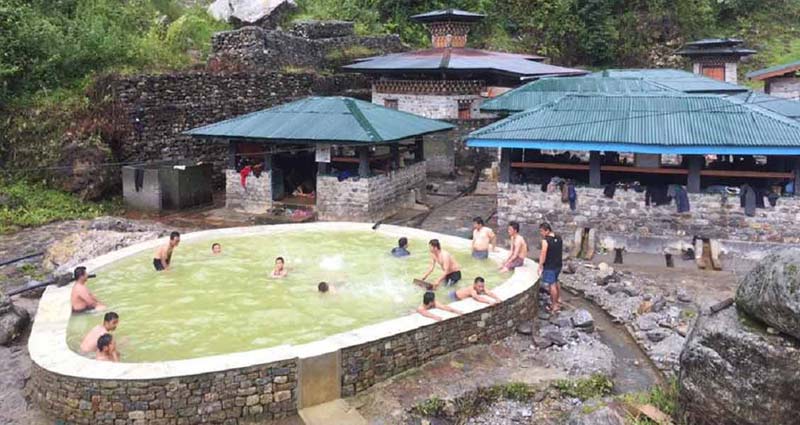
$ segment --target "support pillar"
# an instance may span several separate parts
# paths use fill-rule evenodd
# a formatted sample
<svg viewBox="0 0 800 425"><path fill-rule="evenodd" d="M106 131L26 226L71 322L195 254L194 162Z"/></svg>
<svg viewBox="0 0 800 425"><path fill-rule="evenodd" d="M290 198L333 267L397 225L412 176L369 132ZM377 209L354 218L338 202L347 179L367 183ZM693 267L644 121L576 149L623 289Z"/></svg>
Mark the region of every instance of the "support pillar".
<svg viewBox="0 0 800 425"><path fill-rule="evenodd" d="M601 174L601 168L600 151L590 151L589 178L589 182L591 187L599 187L602 185Z"/></svg>
<svg viewBox="0 0 800 425"><path fill-rule="evenodd" d="M390 145L391 170L392 169L397 171L400 167L400 153L399 144L395 143Z"/></svg>
<svg viewBox="0 0 800 425"><path fill-rule="evenodd" d="M424 153L424 147L423 138L418 136L415 140L415 158L417 162L420 162L425 160Z"/></svg>
<svg viewBox="0 0 800 425"><path fill-rule="evenodd" d="M357 149L359 160L359 167L358 169L359 177L369 177L370 173L369 156L369 147L359 147Z"/></svg>
<svg viewBox="0 0 800 425"><path fill-rule="evenodd" d="M237 146L236 142L233 141L229 141L228 150L228 169L236 169L236 158Z"/></svg>
<svg viewBox="0 0 800 425"><path fill-rule="evenodd" d="M800 191L800 156L795 156L792 160L792 169L794 177L793 181L794 191L793 195L796 196Z"/></svg>
<svg viewBox="0 0 800 425"><path fill-rule="evenodd" d="M263 171L271 171L272 169L272 157L273 157L271 153L265 153L263 159Z"/></svg>
<svg viewBox="0 0 800 425"><path fill-rule="evenodd" d="M700 172L704 164L704 157L701 155L692 155L688 157L688 167L687 190L690 193L699 193L701 186L701 179Z"/></svg>
<svg viewBox="0 0 800 425"><path fill-rule="evenodd" d="M512 150L508 148L502 148L501 151L499 178L500 182L505 183L510 183L511 167L511 154Z"/></svg>

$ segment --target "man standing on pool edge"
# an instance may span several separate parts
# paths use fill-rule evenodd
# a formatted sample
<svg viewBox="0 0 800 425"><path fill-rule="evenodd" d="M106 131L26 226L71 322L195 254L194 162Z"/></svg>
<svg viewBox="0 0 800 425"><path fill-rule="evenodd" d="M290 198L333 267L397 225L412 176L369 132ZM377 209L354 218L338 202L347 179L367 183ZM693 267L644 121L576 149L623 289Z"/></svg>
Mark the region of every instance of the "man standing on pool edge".
<svg viewBox="0 0 800 425"><path fill-rule="evenodd" d="M562 268L563 242L561 238L553 232L551 226L547 223L542 223L539 227L540 234L542 238L542 245L539 260L539 270L541 278L541 283L544 288L549 290L551 301L551 305L549 309L551 313L558 313L560 309L560 289L558 283L558 278Z"/></svg>
<svg viewBox="0 0 800 425"><path fill-rule="evenodd" d="M169 241L164 245L158 248L155 252L153 262L154 267L156 271L163 271L169 269L174 248L177 247L180 242L180 233L174 230L170 235Z"/></svg>
<svg viewBox="0 0 800 425"><path fill-rule="evenodd" d="M440 242L436 239L431 239L429 244L432 261L430 268L421 279L423 281L432 273L438 263L444 272L432 285L432 289L436 289L444 282L446 286L451 286L456 284L461 278L460 266L455 260L451 254L441 249Z"/></svg>

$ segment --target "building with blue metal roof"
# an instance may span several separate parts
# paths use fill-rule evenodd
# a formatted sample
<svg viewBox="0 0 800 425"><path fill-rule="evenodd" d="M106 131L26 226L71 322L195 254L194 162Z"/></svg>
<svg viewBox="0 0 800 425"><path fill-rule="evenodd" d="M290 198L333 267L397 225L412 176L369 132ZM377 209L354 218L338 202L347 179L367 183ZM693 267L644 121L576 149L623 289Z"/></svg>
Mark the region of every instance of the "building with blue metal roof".
<svg viewBox="0 0 800 425"><path fill-rule="evenodd" d="M189 130L184 133L196 139L227 143L229 147L228 168L226 172L226 205L230 208L264 214L276 204L291 208L314 209L320 219L378 220L392 214L408 201L410 192L424 188L426 181L426 166L423 154L423 136L452 129L454 125L346 97L311 97Z"/></svg>
<svg viewBox="0 0 800 425"><path fill-rule="evenodd" d="M754 81L764 81L764 91L768 94L779 97L800 101L800 60L788 63L774 66L754 71L747 74L747 78Z"/></svg>

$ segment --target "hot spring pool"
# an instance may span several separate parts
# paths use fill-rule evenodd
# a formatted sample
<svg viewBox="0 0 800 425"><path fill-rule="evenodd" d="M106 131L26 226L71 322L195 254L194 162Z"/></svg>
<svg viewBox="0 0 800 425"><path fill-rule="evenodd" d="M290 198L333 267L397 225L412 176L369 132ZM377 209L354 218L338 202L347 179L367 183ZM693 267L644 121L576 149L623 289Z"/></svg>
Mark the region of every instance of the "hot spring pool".
<svg viewBox="0 0 800 425"><path fill-rule="evenodd" d="M269 233L183 241L175 251L171 270L158 274L152 267L153 249L146 249L95 270L98 276L87 283L99 299L120 315L120 325L115 334L123 362L148 362L186 359L272 347L284 344L301 344L408 314L420 304L423 291L410 283L426 271L430 261L426 239L409 237L411 256L399 260L388 253L397 243L397 236L366 230L337 230L333 227L328 229L279 230ZM443 240L443 248L454 254L462 269L463 278L458 287L469 285L476 276L483 276L491 290L510 276L499 275L496 261L475 261L464 246L450 246ZM102 313L71 315L67 331L67 343L75 351L84 334L92 327L102 322ZM285 257L289 275L282 279L268 278L277 256ZM337 294L319 294L317 284L321 281L332 283L337 288ZM212 242L220 242L224 249L220 256L212 256L210 247ZM440 287L436 299L447 302L450 288ZM442 274L438 266L430 281Z"/></svg>

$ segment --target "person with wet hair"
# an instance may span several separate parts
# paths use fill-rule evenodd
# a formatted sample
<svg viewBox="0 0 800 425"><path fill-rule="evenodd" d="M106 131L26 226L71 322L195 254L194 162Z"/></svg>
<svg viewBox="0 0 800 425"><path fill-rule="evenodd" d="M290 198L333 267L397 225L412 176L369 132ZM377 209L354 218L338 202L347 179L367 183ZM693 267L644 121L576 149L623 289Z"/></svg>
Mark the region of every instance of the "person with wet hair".
<svg viewBox="0 0 800 425"><path fill-rule="evenodd" d="M420 280L423 281L433 272L437 264L441 267L443 274L431 285L434 290L438 288L443 282L447 286L455 285L461 278L461 268L452 255L446 251L442 249L438 239L433 239L429 241L429 245L431 256L431 265L429 269Z"/></svg>
<svg viewBox="0 0 800 425"><path fill-rule="evenodd" d="M444 320L441 317L430 312L434 308L450 312L459 315L464 314L460 311L447 305L439 303L435 298L435 293L431 291L424 292L422 304L417 308L417 312L423 316L438 321Z"/></svg>
<svg viewBox="0 0 800 425"><path fill-rule="evenodd" d="M95 359L101 361L119 362L120 357L116 349L116 345L112 335L110 333L106 333L98 338L96 347L97 347L96 355Z"/></svg>
<svg viewBox="0 0 800 425"><path fill-rule="evenodd" d="M87 273L86 267L81 266L74 268L74 278L75 282L71 291L70 299L73 313L82 313L92 311L102 311L106 309L106 306L102 304L88 288L86 285L88 279L95 276Z"/></svg>
<svg viewBox="0 0 800 425"><path fill-rule="evenodd" d="M213 243L211 247L212 253L214 255L218 255L222 253L222 248L220 243Z"/></svg>
<svg viewBox="0 0 800 425"><path fill-rule="evenodd" d="M275 260L275 265L273 270L271 273L271 278L282 278L287 276L288 272L285 268L285 262L283 257L277 257Z"/></svg>
<svg viewBox="0 0 800 425"><path fill-rule="evenodd" d="M511 246L511 250L509 255L500 270L500 272L507 272L523 265L528 253L528 247L526 242L520 234L520 228L519 223L513 221L509 223L507 230L509 237L509 243Z"/></svg>
<svg viewBox="0 0 800 425"><path fill-rule="evenodd" d="M408 256L411 254L408 250L408 240L405 236L398 239L398 246L393 248L391 251L392 256L399 258Z"/></svg>
<svg viewBox="0 0 800 425"><path fill-rule="evenodd" d="M328 293L334 294L336 293L336 289L334 285L323 281L317 285L318 291L319 292L323 294Z"/></svg>
<svg viewBox="0 0 800 425"><path fill-rule="evenodd" d="M170 235L168 242L164 245L157 248L154 255L153 264L156 271L164 271L169 269L173 252L180 242L180 233L174 230Z"/></svg>
<svg viewBox="0 0 800 425"><path fill-rule="evenodd" d="M109 312L104 314L103 323L92 328L85 336L80 345L80 352L83 354L88 354L96 350L98 338L103 335L115 331L119 323L119 317L117 313L113 312Z"/></svg>

